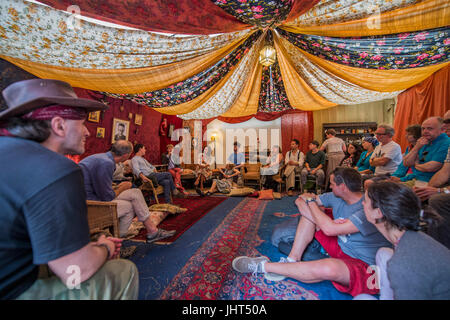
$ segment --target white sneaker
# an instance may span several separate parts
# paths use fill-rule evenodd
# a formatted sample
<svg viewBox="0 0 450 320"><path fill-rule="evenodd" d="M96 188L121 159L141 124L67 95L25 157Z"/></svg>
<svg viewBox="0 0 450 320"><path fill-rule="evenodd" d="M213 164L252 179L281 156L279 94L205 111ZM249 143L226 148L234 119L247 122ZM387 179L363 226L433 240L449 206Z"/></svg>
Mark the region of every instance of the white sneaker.
<svg viewBox="0 0 450 320"><path fill-rule="evenodd" d="M274 273L268 272L269 273L265 273L264 278L270 281L275 281L275 282L283 280L286 278L285 276ZM288 261L287 258L281 257L278 263L289 263L292 261Z"/></svg>

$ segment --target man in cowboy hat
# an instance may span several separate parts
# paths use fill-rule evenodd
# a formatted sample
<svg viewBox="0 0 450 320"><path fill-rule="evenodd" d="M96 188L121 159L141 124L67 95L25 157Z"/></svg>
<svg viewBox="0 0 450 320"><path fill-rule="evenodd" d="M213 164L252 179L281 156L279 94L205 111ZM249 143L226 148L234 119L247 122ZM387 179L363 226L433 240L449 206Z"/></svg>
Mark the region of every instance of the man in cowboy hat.
<svg viewBox="0 0 450 320"><path fill-rule="evenodd" d="M136 299L138 291L138 278L136 266L131 261L110 258L117 256L121 246L120 239L101 237L95 242L90 242L85 193L81 169L72 161L62 155L67 154L82 154L85 150L85 140L90 135L84 124L88 112L106 109L105 105L92 100L78 98L70 85L62 81L42 79L33 79L13 83L2 92L8 108L0 112L0 162L2 166L0 173L0 209L0 275L0 299ZM38 276L39 265L47 265L55 275L44 277Z"/></svg>

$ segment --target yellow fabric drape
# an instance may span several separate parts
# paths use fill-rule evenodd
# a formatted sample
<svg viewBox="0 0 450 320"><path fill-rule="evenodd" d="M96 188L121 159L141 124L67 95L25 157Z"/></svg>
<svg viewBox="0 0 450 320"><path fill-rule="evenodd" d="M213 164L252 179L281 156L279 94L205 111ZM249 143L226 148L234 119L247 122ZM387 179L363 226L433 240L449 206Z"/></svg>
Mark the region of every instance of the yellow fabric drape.
<svg viewBox="0 0 450 320"><path fill-rule="evenodd" d="M286 94L292 107L302 110L311 111L323 109L338 105L323 98L308 85L297 72L293 66L280 42L278 34L274 34L274 42L277 53L277 57L281 72Z"/></svg>
<svg viewBox="0 0 450 320"><path fill-rule="evenodd" d="M236 100L234 104L224 113L220 116L227 117L239 117L251 115L256 114L258 110L260 90L261 84L262 71L262 67L260 63L256 63L255 67L249 79L246 83L244 88L242 92Z"/></svg>
<svg viewBox="0 0 450 320"><path fill-rule="evenodd" d="M414 5L383 13L378 16L374 16L362 19L333 24L312 26L304 26L300 24L288 23L279 27L290 32L335 37L368 36L391 34L424 30L442 27L450 25L450 8L448 0L425 0Z"/></svg>
<svg viewBox="0 0 450 320"><path fill-rule="evenodd" d="M158 90L184 80L206 69L217 62L244 42L253 32L247 36L208 54L183 61L160 66L153 67L126 69L89 69L71 68L47 65L23 60L0 55L0 58L4 59L40 78L54 79L68 82L74 87L78 87L93 90L114 93L126 93L130 94L148 92Z"/></svg>
<svg viewBox="0 0 450 320"><path fill-rule="evenodd" d="M450 62L449 62L423 67L408 69L385 70L360 68L352 67L336 63L319 58L304 51L299 49L307 58L327 71L345 80L367 89L383 92L392 92L406 89L419 83L440 69L448 65Z"/></svg>
<svg viewBox="0 0 450 320"><path fill-rule="evenodd" d="M236 70L239 64L237 64L219 81L213 86L205 92L194 99L190 101L180 104L167 107L159 108L155 108L153 109L163 114L174 115L179 115L189 113L193 111L201 106L214 96L227 82L231 76Z"/></svg>

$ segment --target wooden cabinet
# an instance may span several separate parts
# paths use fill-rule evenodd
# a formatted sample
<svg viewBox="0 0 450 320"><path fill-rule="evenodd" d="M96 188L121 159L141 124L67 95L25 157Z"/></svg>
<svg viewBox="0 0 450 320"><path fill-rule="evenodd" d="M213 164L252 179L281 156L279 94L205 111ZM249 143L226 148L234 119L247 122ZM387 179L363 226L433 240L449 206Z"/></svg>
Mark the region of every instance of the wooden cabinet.
<svg viewBox="0 0 450 320"><path fill-rule="evenodd" d="M323 142L326 138L325 131L328 129L334 129L336 132L336 137L343 139L347 143L352 142L356 140L361 140L364 136L368 136L372 134L376 131L377 126L377 122L349 122L345 123L323 123Z"/></svg>

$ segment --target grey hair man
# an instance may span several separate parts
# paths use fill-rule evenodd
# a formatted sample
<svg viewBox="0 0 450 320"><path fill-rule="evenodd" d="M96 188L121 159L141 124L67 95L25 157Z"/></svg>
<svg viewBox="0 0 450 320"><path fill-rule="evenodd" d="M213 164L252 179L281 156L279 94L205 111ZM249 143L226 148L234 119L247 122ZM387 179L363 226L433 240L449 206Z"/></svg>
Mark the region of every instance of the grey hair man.
<svg viewBox="0 0 450 320"><path fill-rule="evenodd" d="M396 171L398 166L402 160L402 154L400 145L393 141L392 138L395 132L394 128L392 126L385 124L380 124L376 130L375 133L377 139L380 143L374 150L370 159L370 165L375 168L375 175L386 174L391 174Z"/></svg>

